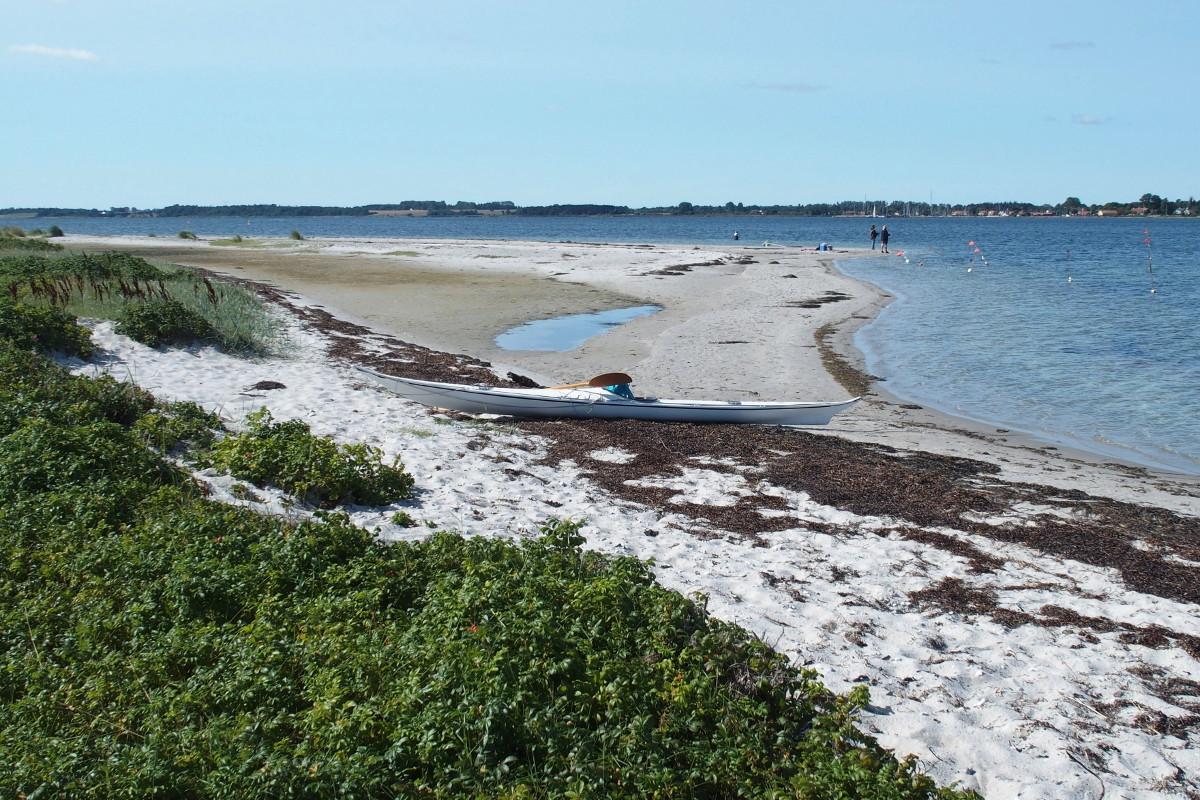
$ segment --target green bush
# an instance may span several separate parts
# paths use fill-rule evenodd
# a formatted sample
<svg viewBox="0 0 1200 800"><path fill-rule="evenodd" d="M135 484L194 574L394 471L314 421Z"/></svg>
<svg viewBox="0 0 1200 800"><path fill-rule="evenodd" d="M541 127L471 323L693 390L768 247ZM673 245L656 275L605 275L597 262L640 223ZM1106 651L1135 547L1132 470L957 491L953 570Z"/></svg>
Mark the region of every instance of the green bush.
<svg viewBox="0 0 1200 800"><path fill-rule="evenodd" d="M59 237L63 237L65 234L61 227L56 224L49 227L48 236L56 238Z"/></svg>
<svg viewBox="0 0 1200 800"><path fill-rule="evenodd" d="M205 318L185 307L177 300L153 300L128 307L118 316L115 327L116 332L130 337L151 347L167 344L202 342L215 342L219 338L217 332Z"/></svg>
<svg viewBox="0 0 1200 800"><path fill-rule="evenodd" d="M44 252L49 251L60 251L64 248L60 245L41 238L25 238L0 234L0 252L5 250L34 251Z"/></svg>
<svg viewBox="0 0 1200 800"><path fill-rule="evenodd" d="M32 306L16 302L6 297L0 297L0 339L8 340L15 347L43 352L59 352L87 359L94 354L95 349L91 342L91 331L77 324L75 316L53 306Z"/></svg>
<svg viewBox="0 0 1200 800"><path fill-rule="evenodd" d="M293 229L288 237L293 240L304 240L305 237L301 234L299 230Z"/></svg>
<svg viewBox="0 0 1200 800"><path fill-rule="evenodd" d="M71 375L65 368L34 352L17 349L0 342L0 436L8 435L32 419L42 419L53 425L67 428L98 422L108 422L127 428L156 407L157 402L151 394L131 384L120 382L106 375L95 378Z"/></svg>
<svg viewBox="0 0 1200 800"><path fill-rule="evenodd" d="M275 422L266 407L247 416L248 431L222 439L213 446L211 457L214 466L260 487L272 484L289 491L304 500L325 508L348 503L382 505L410 497L413 479L396 460L392 465L383 464L381 450L366 444L338 444L327 438L314 436L302 420Z"/></svg>
<svg viewBox="0 0 1200 800"><path fill-rule="evenodd" d="M184 444L191 450L207 450L215 440L215 431L223 429L220 419L216 414L206 411L196 403L188 401L179 401L159 406L141 416L133 425L133 430L140 435L147 444L163 452L169 452Z"/></svg>
<svg viewBox="0 0 1200 800"><path fill-rule="evenodd" d="M198 238L194 232L186 230L182 230L177 234L178 238L192 240L197 240Z"/></svg>

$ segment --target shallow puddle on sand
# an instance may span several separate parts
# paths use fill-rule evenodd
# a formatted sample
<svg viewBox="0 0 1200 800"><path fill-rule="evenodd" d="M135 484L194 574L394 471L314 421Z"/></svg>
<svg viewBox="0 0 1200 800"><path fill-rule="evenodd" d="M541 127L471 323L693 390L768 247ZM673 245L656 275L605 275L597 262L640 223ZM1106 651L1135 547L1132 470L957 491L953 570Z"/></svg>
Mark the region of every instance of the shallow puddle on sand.
<svg viewBox="0 0 1200 800"><path fill-rule="evenodd" d="M632 307L592 313L570 315L528 322L513 328L496 337L495 343L504 350L567 352L578 347L588 340L605 332L610 328L659 311L662 307L655 305L641 305Z"/></svg>

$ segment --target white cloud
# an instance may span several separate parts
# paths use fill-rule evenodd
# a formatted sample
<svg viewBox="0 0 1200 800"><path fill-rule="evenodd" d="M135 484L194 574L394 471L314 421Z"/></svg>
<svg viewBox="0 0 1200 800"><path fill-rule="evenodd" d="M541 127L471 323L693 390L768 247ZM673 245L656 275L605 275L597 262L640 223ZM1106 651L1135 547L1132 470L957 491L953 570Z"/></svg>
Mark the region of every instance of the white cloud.
<svg viewBox="0 0 1200 800"><path fill-rule="evenodd" d="M99 56L87 50L67 48L49 47L33 44L26 45L10 45L8 49L12 52L25 53L50 57L86 61L99 61Z"/></svg>
<svg viewBox="0 0 1200 800"><path fill-rule="evenodd" d="M1076 124L1095 125L1103 124L1108 120L1085 114L1075 114L1071 116L1071 121Z"/></svg>

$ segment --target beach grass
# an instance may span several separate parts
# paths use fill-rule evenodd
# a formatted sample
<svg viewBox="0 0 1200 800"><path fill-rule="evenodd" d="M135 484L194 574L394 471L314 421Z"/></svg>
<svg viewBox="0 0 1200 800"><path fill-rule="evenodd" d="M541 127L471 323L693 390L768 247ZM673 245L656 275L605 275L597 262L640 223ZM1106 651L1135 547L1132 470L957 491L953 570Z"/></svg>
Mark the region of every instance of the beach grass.
<svg viewBox="0 0 1200 800"><path fill-rule="evenodd" d="M203 319L213 331L212 341L226 351L250 355L264 355L280 352L286 345L282 318L251 291L229 283L214 283L189 269L154 263L126 253L88 254L59 250L29 254L0 249L0 289L15 301L59 307L79 317L120 320L144 306L169 302L177 304L190 317Z"/></svg>

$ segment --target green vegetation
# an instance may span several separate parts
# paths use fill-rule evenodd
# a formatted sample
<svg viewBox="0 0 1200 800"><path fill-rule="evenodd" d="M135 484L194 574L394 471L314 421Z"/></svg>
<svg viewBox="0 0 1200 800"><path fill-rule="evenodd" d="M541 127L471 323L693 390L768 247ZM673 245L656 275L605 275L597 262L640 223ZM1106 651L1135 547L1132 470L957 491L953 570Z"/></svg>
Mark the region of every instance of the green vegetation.
<svg viewBox="0 0 1200 800"><path fill-rule="evenodd" d="M55 252L63 249L59 244L50 242L43 238L27 237L23 229L18 228L6 227L0 230L0 256L16 251L27 252L31 251L38 252Z"/></svg>
<svg viewBox="0 0 1200 800"><path fill-rule="evenodd" d="M840 698L745 631L709 618L701 604L656 585L646 563L584 551L577 525L551 520L538 539L519 545L439 532L423 543L384 545L337 513L295 523L208 501L185 474L148 445L195 453L213 419L188 404L163 405L131 385L73 376L40 354L0 342L0 794L7 797L358 798L745 797L946 798L956 796L881 749L852 723L868 697L863 686ZM277 431L265 414L256 425Z"/></svg>
<svg viewBox="0 0 1200 800"><path fill-rule="evenodd" d="M142 414L131 427L145 444L167 454L182 448L186 450L207 450L215 440L214 431L221 430L223 426L218 416L189 401L179 401L158 405Z"/></svg>
<svg viewBox="0 0 1200 800"><path fill-rule="evenodd" d="M299 232L301 231L293 229L289 235L289 238L293 240L304 240L304 236Z"/></svg>
<svg viewBox="0 0 1200 800"><path fill-rule="evenodd" d="M194 240L198 239L197 235L193 232L188 230L181 230L176 236L181 239Z"/></svg>
<svg viewBox="0 0 1200 800"><path fill-rule="evenodd" d="M204 317L173 299L150 298L143 302L127 306L117 315L115 331L152 347L168 344L188 344L194 342L218 342L219 337L215 329Z"/></svg>
<svg viewBox="0 0 1200 800"><path fill-rule="evenodd" d="M277 347L282 336L282 322L250 291L228 284L217 285L187 269L160 267L128 253L88 254L64 251L58 246L47 242L52 251L35 254L5 249L0 239L0 292L26 304L55 306L77 316L118 320L118 330L153 347L166 343L211 342L229 352L248 354L267 354Z"/></svg>
<svg viewBox="0 0 1200 800"><path fill-rule="evenodd" d="M419 524L411 515L404 511L398 511L393 514L391 518L392 525L393 524L404 528L415 527Z"/></svg>
<svg viewBox="0 0 1200 800"><path fill-rule="evenodd" d="M10 297L0 297L0 340L10 346L27 350L48 351L57 351L89 359L94 353L89 332L76 324L76 318L62 309L52 306L32 306L17 302Z"/></svg>
<svg viewBox="0 0 1200 800"><path fill-rule="evenodd" d="M328 508L338 505L354 503L381 505L409 498L414 479L396 461L389 465L383 463L381 450L365 443L343 445L312 435L308 425L299 419L276 423L265 407L247 416L248 430L241 434L227 437L212 447L211 463L223 471L261 487L273 484L309 502Z"/></svg>

